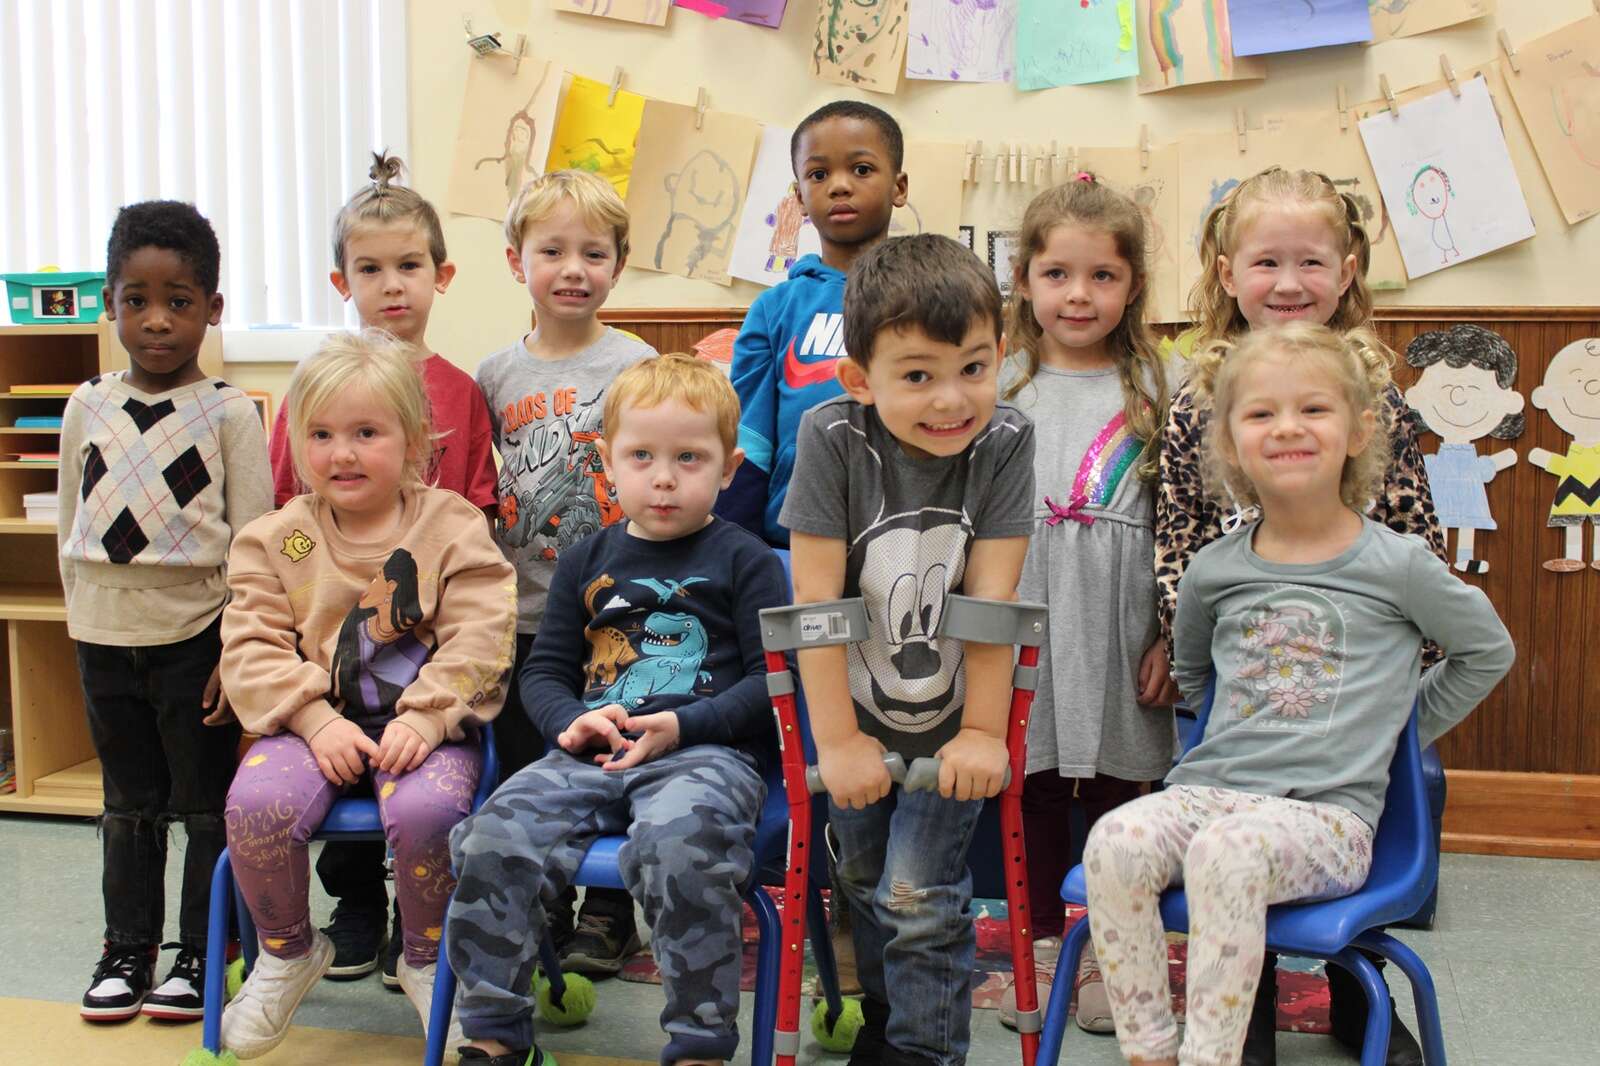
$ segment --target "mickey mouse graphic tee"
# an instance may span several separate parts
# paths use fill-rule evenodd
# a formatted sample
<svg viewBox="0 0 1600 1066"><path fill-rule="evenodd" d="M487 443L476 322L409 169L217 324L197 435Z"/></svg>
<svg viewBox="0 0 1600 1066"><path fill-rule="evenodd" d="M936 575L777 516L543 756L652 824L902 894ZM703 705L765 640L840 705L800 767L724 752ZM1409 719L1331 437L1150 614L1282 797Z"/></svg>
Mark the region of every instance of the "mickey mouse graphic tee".
<svg viewBox="0 0 1600 1066"><path fill-rule="evenodd" d="M870 638L847 648L849 682L859 728L909 759L934 754L959 731L965 688L963 645L937 636L946 594L961 591L968 552L974 539L1029 536L1033 531L1034 431L1032 423L1014 407L1002 403L964 451L949 457L913 458L887 429L873 408L843 396L808 411L800 424L795 470L779 520L791 531L844 540L847 548L844 596L864 598L871 628Z"/></svg>

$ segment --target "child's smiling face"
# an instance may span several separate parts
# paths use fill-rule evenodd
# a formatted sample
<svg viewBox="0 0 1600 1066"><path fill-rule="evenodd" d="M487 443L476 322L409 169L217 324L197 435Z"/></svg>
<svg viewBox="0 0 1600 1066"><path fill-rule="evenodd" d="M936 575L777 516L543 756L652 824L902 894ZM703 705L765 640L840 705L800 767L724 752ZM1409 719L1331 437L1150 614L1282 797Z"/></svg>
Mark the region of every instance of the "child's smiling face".
<svg viewBox="0 0 1600 1066"><path fill-rule="evenodd" d="M1406 402L1419 412L1430 430L1447 443L1468 443L1489 433L1507 416L1522 411L1524 400L1520 393L1499 386L1492 370L1470 364L1456 369L1441 361L1426 367L1416 384L1405 392Z"/></svg>

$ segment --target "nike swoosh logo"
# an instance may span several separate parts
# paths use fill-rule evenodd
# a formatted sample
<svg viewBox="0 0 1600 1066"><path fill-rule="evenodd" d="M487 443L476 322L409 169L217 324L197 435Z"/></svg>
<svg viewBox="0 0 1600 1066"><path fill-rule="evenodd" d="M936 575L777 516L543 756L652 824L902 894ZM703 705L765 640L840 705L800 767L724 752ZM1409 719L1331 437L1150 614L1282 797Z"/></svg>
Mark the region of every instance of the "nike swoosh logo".
<svg viewBox="0 0 1600 1066"><path fill-rule="evenodd" d="M814 362L803 362L796 355L792 338L784 359L784 378L789 387L797 390L821 383L834 378L839 357L827 358Z"/></svg>

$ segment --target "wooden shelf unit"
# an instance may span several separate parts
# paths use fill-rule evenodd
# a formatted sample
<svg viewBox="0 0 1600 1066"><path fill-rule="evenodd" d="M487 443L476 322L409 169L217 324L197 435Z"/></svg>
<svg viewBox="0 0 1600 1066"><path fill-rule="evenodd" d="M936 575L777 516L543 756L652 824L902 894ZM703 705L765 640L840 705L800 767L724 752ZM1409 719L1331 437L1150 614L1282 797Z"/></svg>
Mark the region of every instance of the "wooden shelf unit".
<svg viewBox="0 0 1600 1066"><path fill-rule="evenodd" d="M102 809L99 772L84 712L73 643L67 634L65 605L58 576L54 522L30 522L24 517L23 494L55 490L58 464L0 462L0 723L12 729L17 791L0 794L0 812L92 816ZM17 416L62 413L66 397L12 394L13 385L77 383L102 371L102 332L100 324L38 326L0 326L0 452L58 450L61 432L51 429L19 429L12 424Z"/></svg>

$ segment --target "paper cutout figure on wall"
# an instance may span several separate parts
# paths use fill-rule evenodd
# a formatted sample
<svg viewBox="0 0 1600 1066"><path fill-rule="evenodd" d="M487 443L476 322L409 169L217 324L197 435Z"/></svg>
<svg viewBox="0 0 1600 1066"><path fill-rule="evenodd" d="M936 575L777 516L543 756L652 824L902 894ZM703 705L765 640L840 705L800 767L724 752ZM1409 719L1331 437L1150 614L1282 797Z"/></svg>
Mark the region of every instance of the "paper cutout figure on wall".
<svg viewBox="0 0 1600 1066"><path fill-rule="evenodd" d="M894 93L897 89L908 37L907 0L820 0L813 44L812 73L820 79L883 93Z"/></svg>
<svg viewBox="0 0 1600 1066"><path fill-rule="evenodd" d="M1444 331L1422 332L1406 347L1406 363L1422 372L1419 380L1404 394L1416 420L1442 440L1438 452L1423 457L1440 526L1459 531L1453 566L1460 573L1484 574L1489 564L1473 557L1475 531L1499 528L1490 513L1486 487L1499 472L1517 464L1517 453L1511 448L1480 457L1473 442L1486 435L1503 441L1518 438L1524 430L1524 397L1514 389L1518 358L1508 343L1494 331L1465 323Z"/></svg>
<svg viewBox="0 0 1600 1066"><path fill-rule="evenodd" d="M1442 257L1441 264L1448 264L1452 256L1459 259L1461 254L1451 234L1447 215L1452 188L1448 175L1436 165L1429 163L1422 166L1414 176L1406 195L1406 205L1409 212L1432 221L1431 238Z"/></svg>
<svg viewBox="0 0 1600 1066"><path fill-rule="evenodd" d="M976 82L1010 82L1013 73L1017 0L910 0L906 72L910 79Z"/></svg>
<svg viewBox="0 0 1600 1066"><path fill-rule="evenodd" d="M1543 562L1544 569L1559 572L1575 572L1584 569L1582 526L1587 519L1594 531L1590 566L1600 570L1600 338L1585 338L1563 347L1550 361L1542 384L1531 393L1532 405L1545 412L1573 440L1563 456L1538 447L1529 451L1528 461L1559 478L1547 525L1565 529L1564 557Z"/></svg>

